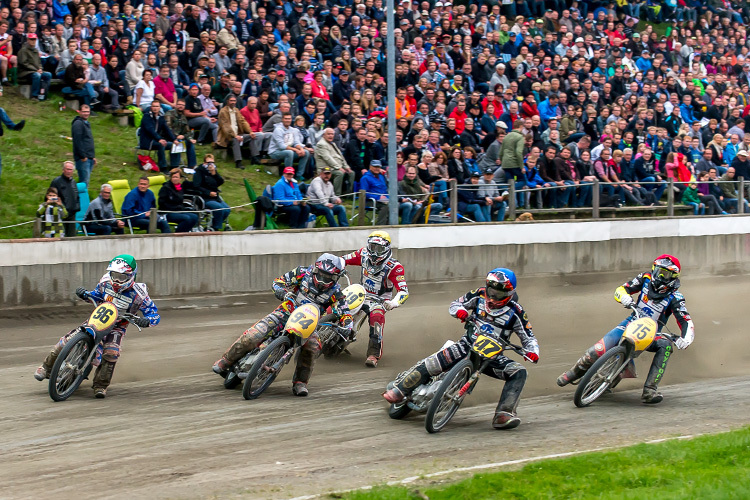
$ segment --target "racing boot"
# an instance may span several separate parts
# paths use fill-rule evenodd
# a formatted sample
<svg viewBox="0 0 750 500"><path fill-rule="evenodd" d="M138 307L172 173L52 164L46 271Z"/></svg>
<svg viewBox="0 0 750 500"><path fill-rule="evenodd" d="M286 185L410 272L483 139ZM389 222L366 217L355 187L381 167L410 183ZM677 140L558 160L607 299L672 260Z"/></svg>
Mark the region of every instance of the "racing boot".
<svg viewBox="0 0 750 500"><path fill-rule="evenodd" d="M382 325L376 324L370 327L369 341L368 345L367 356L365 363L367 367L373 368L377 367L377 365L382 353Z"/></svg>
<svg viewBox="0 0 750 500"><path fill-rule="evenodd" d="M307 384L303 382L294 382L292 390L294 395L300 397L304 397L308 396L309 392L307 388Z"/></svg>
<svg viewBox="0 0 750 500"><path fill-rule="evenodd" d="M213 372L225 378L226 378L229 372L231 365L221 356L215 363L212 368Z"/></svg>
<svg viewBox="0 0 750 500"><path fill-rule="evenodd" d="M116 363L110 361L102 360L95 372L92 385L96 398L102 398L106 397L106 390L111 381Z"/></svg>
<svg viewBox="0 0 750 500"><path fill-rule="evenodd" d="M600 352L596 347L601 343L597 343L597 345L588 349L572 368L560 375L557 379L557 385L563 387L580 379L599 357L604 353L603 348Z"/></svg>
<svg viewBox="0 0 750 500"><path fill-rule="evenodd" d="M512 429L520 425L520 419L514 413L503 411L495 413L492 424L494 429L506 429L504 430Z"/></svg>
<svg viewBox="0 0 750 500"><path fill-rule="evenodd" d="M315 339L311 339L301 348L293 377L293 393L297 396L303 397L308 395L307 383L309 382L316 358L320 351L320 344Z"/></svg>
<svg viewBox="0 0 750 500"><path fill-rule="evenodd" d="M385 391L382 395L386 401L392 404L398 403L402 401L406 396L397 386L393 386L393 387Z"/></svg>
<svg viewBox="0 0 750 500"><path fill-rule="evenodd" d="M421 362L406 374L396 383L389 383L386 390L382 395L388 402L392 404L400 402L407 396L417 387L427 381L430 377L430 373L428 368L426 362Z"/></svg>
<svg viewBox="0 0 750 500"><path fill-rule="evenodd" d="M641 399L643 403L650 404L659 404L663 399L663 395L658 390L658 385L665 371L667 363L673 350L672 344L668 340L660 339L655 342L656 346L656 350L644 387Z"/></svg>
<svg viewBox="0 0 750 500"><path fill-rule="evenodd" d="M35 372L34 374L34 378L39 381L42 381L48 378L49 378L49 373L47 369L46 369L43 364L42 366L38 367Z"/></svg>
<svg viewBox="0 0 750 500"><path fill-rule="evenodd" d="M663 395L654 387L644 387L641 399L643 403L648 404L656 404L660 403L663 399Z"/></svg>

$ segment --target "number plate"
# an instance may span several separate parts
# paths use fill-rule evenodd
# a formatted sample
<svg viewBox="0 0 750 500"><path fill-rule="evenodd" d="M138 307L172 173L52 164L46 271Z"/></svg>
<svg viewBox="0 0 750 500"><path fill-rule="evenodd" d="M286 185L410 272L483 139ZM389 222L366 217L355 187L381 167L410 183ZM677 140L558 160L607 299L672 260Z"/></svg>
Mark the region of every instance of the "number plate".
<svg viewBox="0 0 750 500"><path fill-rule="evenodd" d="M483 335L479 335L473 344L472 349L481 356L487 358L493 358L499 356L503 350L503 346L497 341L489 337Z"/></svg>

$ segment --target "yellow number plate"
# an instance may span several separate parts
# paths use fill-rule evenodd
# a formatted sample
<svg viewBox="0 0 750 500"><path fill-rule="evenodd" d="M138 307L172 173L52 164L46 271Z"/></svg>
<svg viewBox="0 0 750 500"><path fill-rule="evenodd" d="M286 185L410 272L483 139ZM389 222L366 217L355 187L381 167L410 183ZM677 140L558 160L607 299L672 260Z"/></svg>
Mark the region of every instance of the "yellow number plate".
<svg viewBox="0 0 750 500"><path fill-rule="evenodd" d="M88 324L96 330L98 331L102 331L113 325L118 316L118 312L115 306L109 302L104 302L96 308L89 318Z"/></svg>
<svg viewBox="0 0 750 500"><path fill-rule="evenodd" d="M491 338L483 335L479 335L473 344L472 349L481 356L487 358L493 358L501 354L503 350L503 345Z"/></svg>
<svg viewBox="0 0 750 500"><path fill-rule="evenodd" d="M304 340L308 339L316 329L319 319L319 310L314 304L305 304L293 310L285 326L286 330L299 336Z"/></svg>
<svg viewBox="0 0 750 500"><path fill-rule="evenodd" d="M624 336L630 339L634 344L636 351L642 351L648 348L653 341L658 331L658 326L656 322L649 318L640 318L628 324L624 333Z"/></svg>

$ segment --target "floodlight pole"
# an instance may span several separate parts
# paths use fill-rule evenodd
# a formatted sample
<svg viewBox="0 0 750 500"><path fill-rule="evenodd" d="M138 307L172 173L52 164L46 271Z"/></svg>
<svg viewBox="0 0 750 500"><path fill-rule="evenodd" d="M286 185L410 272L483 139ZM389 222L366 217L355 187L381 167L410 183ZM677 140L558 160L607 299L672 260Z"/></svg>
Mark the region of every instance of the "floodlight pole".
<svg viewBox="0 0 750 500"><path fill-rule="evenodd" d="M387 0L386 4L387 14L387 31L386 35L387 41L386 65L387 69L387 102L388 112L387 119L388 141L387 148L388 162L388 183L389 205L389 224L398 226L398 213L399 209L398 196L398 183L396 159L396 154L398 145L396 138L396 91L395 56L396 52L395 43L395 23L394 19L395 7L395 0Z"/></svg>

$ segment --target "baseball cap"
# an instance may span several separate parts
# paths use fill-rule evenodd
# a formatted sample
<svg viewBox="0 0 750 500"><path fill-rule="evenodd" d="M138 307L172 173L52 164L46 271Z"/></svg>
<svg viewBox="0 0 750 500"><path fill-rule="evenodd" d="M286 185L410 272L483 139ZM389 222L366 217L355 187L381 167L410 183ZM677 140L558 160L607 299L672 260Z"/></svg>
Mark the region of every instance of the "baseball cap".
<svg viewBox="0 0 750 500"><path fill-rule="evenodd" d="M488 167L483 170L483 174L494 174L494 169L490 167Z"/></svg>
<svg viewBox="0 0 750 500"><path fill-rule="evenodd" d="M289 166L290 167L285 167L283 171L283 174L292 173L290 174L295 174L295 170L293 167Z"/></svg>
<svg viewBox="0 0 750 500"><path fill-rule="evenodd" d="M743 156L747 157L748 156L748 152L744 150L737 152L737 156Z"/></svg>
<svg viewBox="0 0 750 500"><path fill-rule="evenodd" d="M579 37L575 39L575 43L583 43L585 42L584 38L580 37Z"/></svg>
<svg viewBox="0 0 750 500"><path fill-rule="evenodd" d="M33 33L29 33L28 35L27 33L27 38L30 39L38 39L37 34Z"/></svg>
<svg viewBox="0 0 750 500"><path fill-rule="evenodd" d="M515 37L517 34L514 32L510 32L509 35L509 37Z"/></svg>
<svg viewBox="0 0 750 500"><path fill-rule="evenodd" d="M287 91L287 94L292 94L292 93L296 94L297 93L297 89L294 87L289 87Z"/></svg>
<svg viewBox="0 0 750 500"><path fill-rule="evenodd" d="M286 76L286 72L282 70L280 70L277 72L277 76Z"/></svg>
<svg viewBox="0 0 750 500"><path fill-rule="evenodd" d="M481 177L481 176L479 172L473 171L470 177L475 178L475 177L477 178Z"/></svg>
<svg viewBox="0 0 750 500"><path fill-rule="evenodd" d="M219 13L219 9L215 7L211 9L211 13Z"/></svg>
<svg viewBox="0 0 750 500"><path fill-rule="evenodd" d="M200 74L198 77L199 79L202 78L208 78L208 75L204 74Z"/></svg>
<svg viewBox="0 0 750 500"><path fill-rule="evenodd" d="M327 166L324 167L320 169L320 173L331 173L332 171L331 167Z"/></svg>
<svg viewBox="0 0 750 500"><path fill-rule="evenodd" d="M497 121L496 124L496 128L508 129L506 128L508 128L506 123L502 121Z"/></svg>
<svg viewBox="0 0 750 500"><path fill-rule="evenodd" d="M382 165L381 161L377 160L372 160L370 164L371 167L382 167Z"/></svg>
<svg viewBox="0 0 750 500"><path fill-rule="evenodd" d="M346 70L341 70L339 74L340 76L349 75L349 72Z"/></svg>
<svg viewBox="0 0 750 500"><path fill-rule="evenodd" d="M152 28L147 28L144 30L144 34L149 33L153 33L153 32Z"/></svg>
<svg viewBox="0 0 750 500"><path fill-rule="evenodd" d="M640 34L638 33L633 33L632 37L635 38L640 38Z"/></svg>
<svg viewBox="0 0 750 500"><path fill-rule="evenodd" d="M410 24L408 23L410 22L406 19L402 19L400 23L402 25Z"/></svg>
<svg viewBox="0 0 750 500"><path fill-rule="evenodd" d="M196 83L191 83L189 87L190 88L197 87L195 88L200 88L200 85Z"/></svg>

